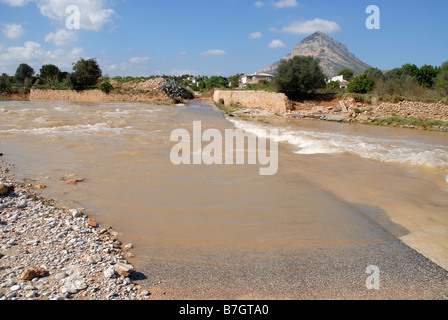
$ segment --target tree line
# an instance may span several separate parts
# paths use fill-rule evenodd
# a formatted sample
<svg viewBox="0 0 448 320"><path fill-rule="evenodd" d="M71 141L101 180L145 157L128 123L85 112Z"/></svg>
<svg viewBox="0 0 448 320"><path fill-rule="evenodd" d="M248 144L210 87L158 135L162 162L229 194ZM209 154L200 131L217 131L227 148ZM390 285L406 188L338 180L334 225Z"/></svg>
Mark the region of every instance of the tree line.
<svg viewBox="0 0 448 320"><path fill-rule="evenodd" d="M343 75L344 80L351 81L345 91L349 93L363 94L370 93L382 96L419 97L431 96L436 97L446 97L448 94L448 60L439 67L429 65L425 65L419 68L414 64L406 64L399 68L384 72L376 68L372 68L368 69L362 74L355 76L352 70L345 69L338 74ZM278 72L274 79L274 84L278 91L284 93L289 97L293 99L300 99L311 95L318 90L325 88L328 90L340 90L340 84L337 82L331 82L327 85L326 78L319 65L319 61L311 57L297 56L289 60L283 60L278 68Z"/></svg>
<svg viewBox="0 0 448 320"><path fill-rule="evenodd" d="M342 92L361 94L370 93L380 95L398 96L407 97L411 96L415 97L429 95L446 97L448 93L448 60L439 67L425 65L419 68L414 64L406 64L399 68L384 72L376 68L370 68L362 74L355 76L351 70L345 69L338 74L343 75L345 80L350 81L348 88ZM14 87L25 87L38 86L60 89L66 89L83 90L97 87L99 80L103 79L100 89L107 93L113 90L108 77L102 77L102 71L96 59L85 59L81 58L74 64L72 73L62 71L56 66L52 64L43 65L36 76L32 67L24 63L18 67L14 76L9 76L4 72L0 78L0 92L8 92ZM292 99L301 99L309 97L319 90L340 91L339 83L331 82L327 85L326 77L323 73L318 60L312 57L295 56L291 59L281 61L272 83L265 81L259 84L251 85L250 89L261 89L282 92ZM169 81L170 85L166 90L177 91L180 87L198 91L211 90L215 88L238 88L241 74L237 74L230 77L216 76L194 76L186 74L181 76L174 76L162 75L161 77ZM118 82L143 81L157 76L152 76L147 78L121 77L113 78ZM178 87L174 87L175 82Z"/></svg>
<svg viewBox="0 0 448 320"><path fill-rule="evenodd" d="M90 87L95 87L102 75L102 71L95 58L85 60L82 57L79 61L73 64L73 72L70 73L61 71L58 67L52 64L42 65L39 75L35 75L35 71L32 67L25 63L19 65L14 76L9 76L5 73L2 74L0 81L0 91L7 92L14 87L16 87L46 86L56 88L68 88L76 90L82 90L87 89Z"/></svg>

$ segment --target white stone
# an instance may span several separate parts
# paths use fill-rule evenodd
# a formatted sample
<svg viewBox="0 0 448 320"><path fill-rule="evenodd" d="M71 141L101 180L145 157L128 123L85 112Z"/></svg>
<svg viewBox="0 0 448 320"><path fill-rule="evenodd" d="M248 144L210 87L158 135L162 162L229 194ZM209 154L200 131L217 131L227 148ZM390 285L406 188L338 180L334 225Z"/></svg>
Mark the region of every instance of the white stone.
<svg viewBox="0 0 448 320"><path fill-rule="evenodd" d="M76 218L81 216L81 214L77 209L73 209L71 210L70 211L71 215L72 213L73 218Z"/></svg>
<svg viewBox="0 0 448 320"><path fill-rule="evenodd" d="M21 289L21 286L19 285L15 285L11 287L10 290L11 291L17 291Z"/></svg>
<svg viewBox="0 0 448 320"><path fill-rule="evenodd" d="M109 268L105 270L104 273L104 277L107 279L112 278L115 274L115 270L113 268Z"/></svg>
<svg viewBox="0 0 448 320"><path fill-rule="evenodd" d="M66 272L63 272L56 274L55 277L56 280L61 280L67 277L67 276Z"/></svg>
<svg viewBox="0 0 448 320"><path fill-rule="evenodd" d="M126 277L130 276L134 271L134 267L132 265L128 264L121 263L117 263L115 267L115 270L118 274L123 276Z"/></svg>
<svg viewBox="0 0 448 320"><path fill-rule="evenodd" d="M21 200L17 206L18 209L22 209L27 207L28 204L27 203L25 199L24 199L22 200Z"/></svg>
<svg viewBox="0 0 448 320"><path fill-rule="evenodd" d="M25 291L30 291L37 290L34 286L30 285L28 285L23 288Z"/></svg>
<svg viewBox="0 0 448 320"><path fill-rule="evenodd" d="M146 296L150 295L150 292L148 290L144 290L141 292L141 296Z"/></svg>
<svg viewBox="0 0 448 320"><path fill-rule="evenodd" d="M133 249L133 245L131 242L130 244L126 244L123 248L123 251L128 251L132 249Z"/></svg>

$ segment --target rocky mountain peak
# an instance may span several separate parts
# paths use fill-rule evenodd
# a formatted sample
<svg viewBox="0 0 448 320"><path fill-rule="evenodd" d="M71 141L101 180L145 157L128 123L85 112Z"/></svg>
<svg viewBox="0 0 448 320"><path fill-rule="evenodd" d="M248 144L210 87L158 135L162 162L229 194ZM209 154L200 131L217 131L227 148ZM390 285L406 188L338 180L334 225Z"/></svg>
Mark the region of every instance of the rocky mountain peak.
<svg viewBox="0 0 448 320"><path fill-rule="evenodd" d="M320 32L316 32L305 38L293 48L292 53L287 55L282 59L290 59L295 56L312 56L318 58L322 69L325 74L330 77L337 75L342 70L346 68L351 70L356 74L360 74L371 67L357 58L354 54L349 51L345 45L335 40L324 33ZM280 60L272 65L260 71L268 73L275 74L277 68L280 63Z"/></svg>

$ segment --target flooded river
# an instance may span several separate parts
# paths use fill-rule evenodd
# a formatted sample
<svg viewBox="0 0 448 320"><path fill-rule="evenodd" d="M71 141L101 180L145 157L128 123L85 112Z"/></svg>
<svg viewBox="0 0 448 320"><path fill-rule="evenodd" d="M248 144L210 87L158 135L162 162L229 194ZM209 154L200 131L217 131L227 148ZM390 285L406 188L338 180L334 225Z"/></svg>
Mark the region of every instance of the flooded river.
<svg viewBox="0 0 448 320"><path fill-rule="evenodd" d="M134 244L136 257L131 261L145 276L144 284L151 286L154 298L231 298L442 298L447 296L448 242L448 133L332 123L322 121L273 119L268 123L228 119L212 105L195 101L185 106L162 106L139 103L80 104L65 102L0 102L0 150L8 161L17 165L17 175L48 186L39 193L69 208L81 208L103 226L110 225L119 231L123 242ZM260 165L173 165L169 154L176 143L169 140L174 129L193 130L193 121L201 121L203 130L210 129L224 130L238 128L261 138L267 129L277 129L277 135L270 136L279 143L277 175L265 176L259 174ZM378 266L382 273L382 291L367 290L365 284L368 265ZM71 177L85 178L83 183L68 186L65 181Z"/></svg>

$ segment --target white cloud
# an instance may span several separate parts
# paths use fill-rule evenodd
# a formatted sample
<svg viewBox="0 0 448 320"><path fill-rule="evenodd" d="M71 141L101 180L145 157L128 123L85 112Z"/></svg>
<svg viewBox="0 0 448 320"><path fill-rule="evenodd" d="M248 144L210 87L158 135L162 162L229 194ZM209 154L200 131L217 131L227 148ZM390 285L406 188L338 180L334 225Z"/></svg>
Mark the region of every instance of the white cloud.
<svg viewBox="0 0 448 320"><path fill-rule="evenodd" d="M105 24L112 22L112 18L115 14L114 10L106 7L106 0L79 0L75 1L71 0L0 0L2 2L12 6L24 6L33 1L39 9L42 15L52 20L65 26L65 23L68 17L66 10L70 5L76 5L80 10L80 28L85 30L101 31Z"/></svg>
<svg viewBox="0 0 448 320"><path fill-rule="evenodd" d="M84 30L89 30L100 31L106 23L111 22L111 17L116 13L111 9L105 8L105 0L76 0L76 5L80 10L80 27ZM39 9L40 9L41 14L51 19L64 24L68 16L66 12L67 7L74 4L72 0L60 0L56 1L52 0L35 0Z"/></svg>
<svg viewBox="0 0 448 320"><path fill-rule="evenodd" d="M272 41L271 42L268 46L270 48L281 48L286 46L286 44L281 41L282 40L277 39Z"/></svg>
<svg viewBox="0 0 448 320"><path fill-rule="evenodd" d="M6 24L2 30L2 32L7 38L14 39L20 38L26 32L24 28L21 25L12 23L10 24Z"/></svg>
<svg viewBox="0 0 448 320"><path fill-rule="evenodd" d="M130 59L130 62L135 64L148 62L151 59L148 57L134 57Z"/></svg>
<svg viewBox="0 0 448 320"><path fill-rule="evenodd" d="M4 47L0 46L0 70L3 70L9 74L14 74L18 66L22 63L26 63L32 66L37 73L43 64L54 64L63 70L69 71L72 70L72 63L78 61L84 54L84 50L81 48L75 48L68 50L60 48L55 50L49 51L43 49L41 45L36 42L29 41L24 43L24 45L20 47Z"/></svg>
<svg viewBox="0 0 448 320"><path fill-rule="evenodd" d="M284 32L294 34L310 34L319 31L326 33L332 33L339 32L341 29L336 22L315 18L317 19L305 21L298 21L293 23L289 26L283 27L281 31Z"/></svg>
<svg viewBox="0 0 448 320"><path fill-rule="evenodd" d="M189 54L185 51L179 51L179 54L182 55L186 55Z"/></svg>
<svg viewBox="0 0 448 320"><path fill-rule="evenodd" d="M15 7L20 6L24 6L28 4L31 0L1 0L0 2L5 3L11 6Z"/></svg>
<svg viewBox="0 0 448 320"><path fill-rule="evenodd" d="M54 45L59 46L63 46L63 47L71 45L74 42L78 41L78 34L75 30L60 29L55 33L51 33L46 36L45 39L46 42L52 42Z"/></svg>
<svg viewBox="0 0 448 320"><path fill-rule="evenodd" d="M264 6L264 3L260 1L258 1L254 3L254 7L255 6L259 8Z"/></svg>
<svg viewBox="0 0 448 320"><path fill-rule="evenodd" d="M205 52L201 53L201 55L206 56L211 56L218 55L222 56L227 54L226 53L224 50L218 50L214 49L216 50L209 50Z"/></svg>
<svg viewBox="0 0 448 320"><path fill-rule="evenodd" d="M298 0L279 0L281 1L274 2L273 5L278 8L296 7L300 4L296 1Z"/></svg>
<svg viewBox="0 0 448 320"><path fill-rule="evenodd" d="M249 37L253 39L257 39L262 38L263 34L260 32L252 32L254 33L250 33Z"/></svg>

